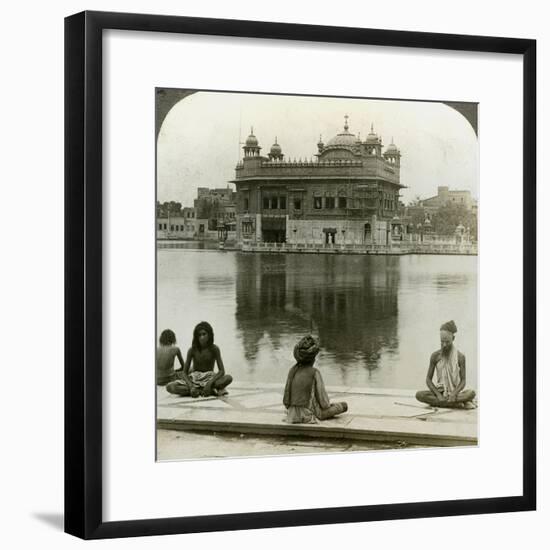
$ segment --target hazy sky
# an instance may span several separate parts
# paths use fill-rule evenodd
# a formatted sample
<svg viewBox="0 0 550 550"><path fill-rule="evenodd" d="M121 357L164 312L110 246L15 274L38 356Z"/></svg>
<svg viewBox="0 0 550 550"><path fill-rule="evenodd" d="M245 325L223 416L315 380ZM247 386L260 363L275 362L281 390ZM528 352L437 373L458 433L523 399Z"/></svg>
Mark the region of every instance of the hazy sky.
<svg viewBox="0 0 550 550"><path fill-rule="evenodd" d="M242 145L253 126L264 156L268 154L276 136L286 158L311 158L317 151L317 143L321 134L325 143L343 130L344 114L349 115L349 131L365 139L373 122L375 132L382 137L384 147L392 140L401 151L401 183L409 187L401 192L406 204L417 195L425 198L437 194L437 185L447 185L452 189L470 189L474 197L479 197L479 154L477 137L467 120L453 109L440 103L379 100L320 98L213 92L198 92L178 102L168 114L160 130L158 141L158 198L161 202L175 200L192 207L197 187L224 187L235 177L235 165L243 156Z"/></svg>

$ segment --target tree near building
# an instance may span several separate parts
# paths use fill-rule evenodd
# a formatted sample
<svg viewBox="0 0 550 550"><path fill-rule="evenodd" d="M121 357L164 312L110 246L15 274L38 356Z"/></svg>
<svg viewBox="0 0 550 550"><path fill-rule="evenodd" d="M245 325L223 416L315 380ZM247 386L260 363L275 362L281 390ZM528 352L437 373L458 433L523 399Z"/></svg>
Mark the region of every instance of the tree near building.
<svg viewBox="0 0 550 550"><path fill-rule="evenodd" d="M197 212L197 218L202 219L206 219L217 218L220 210L220 204L218 199L199 199L196 204Z"/></svg>
<svg viewBox="0 0 550 550"><path fill-rule="evenodd" d="M157 217L180 216L182 215L182 203L174 201L165 202L161 204L158 200L156 205L157 213Z"/></svg>
<svg viewBox="0 0 550 550"><path fill-rule="evenodd" d="M467 209L464 205L448 203L438 208L432 216L431 221L434 232L443 235L454 235L457 225L461 224L466 228L470 228L470 234L473 239L477 241L477 215L473 212Z"/></svg>
<svg viewBox="0 0 550 550"><path fill-rule="evenodd" d="M413 205L407 207L406 210L407 215L410 219L410 223L416 228L419 224L423 224L427 216L425 209L421 206Z"/></svg>

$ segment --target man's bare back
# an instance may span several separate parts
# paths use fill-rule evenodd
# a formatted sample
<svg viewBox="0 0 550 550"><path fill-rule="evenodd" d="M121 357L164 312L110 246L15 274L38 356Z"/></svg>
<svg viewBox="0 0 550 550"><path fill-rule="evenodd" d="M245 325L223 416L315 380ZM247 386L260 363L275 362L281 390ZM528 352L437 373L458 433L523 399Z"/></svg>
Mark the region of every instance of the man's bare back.
<svg viewBox="0 0 550 550"><path fill-rule="evenodd" d="M162 385L166 384L174 379L174 363L177 356L181 357L181 352L179 347L175 346L162 346L162 345L156 348L156 366L157 384ZM180 360L181 364L183 368L183 361Z"/></svg>

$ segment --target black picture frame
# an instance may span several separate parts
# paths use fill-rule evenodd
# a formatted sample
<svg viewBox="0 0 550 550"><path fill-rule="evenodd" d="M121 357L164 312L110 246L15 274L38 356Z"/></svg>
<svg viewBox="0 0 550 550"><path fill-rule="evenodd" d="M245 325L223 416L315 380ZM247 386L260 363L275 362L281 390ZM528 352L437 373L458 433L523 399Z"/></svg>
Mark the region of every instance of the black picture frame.
<svg viewBox="0 0 550 550"><path fill-rule="evenodd" d="M102 12L82 12L66 18L65 23L65 531L81 538L90 539L339 523L536 510L536 496L536 40L442 34L219 19ZM523 446L523 495L508 497L327 508L106 522L102 518L102 58L102 31L109 29L273 39L434 49L518 54L523 56Z"/></svg>

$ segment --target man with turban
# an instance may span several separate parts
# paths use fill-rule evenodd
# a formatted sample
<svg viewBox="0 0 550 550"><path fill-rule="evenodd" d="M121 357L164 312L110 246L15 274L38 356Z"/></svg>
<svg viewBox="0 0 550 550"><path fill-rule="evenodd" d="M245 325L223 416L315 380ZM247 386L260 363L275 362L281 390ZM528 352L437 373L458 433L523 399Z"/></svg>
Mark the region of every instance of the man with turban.
<svg viewBox="0 0 550 550"><path fill-rule="evenodd" d="M426 381L429 390L417 391L416 398L420 401L435 407L458 408L474 408L472 401L475 397L475 392L471 390L465 390L466 378L466 363L465 356L458 350L454 344L455 335L457 328L454 321L449 321L440 326L440 337L441 347L431 355ZM432 380L436 373L436 383Z"/></svg>
<svg viewBox="0 0 550 550"><path fill-rule="evenodd" d="M325 420L347 411L347 402L330 403L321 374L318 369L313 366L319 350L318 342L311 336L306 336L297 343L294 349L294 356L296 363L289 371L285 387L283 402L287 410L286 421L290 423L314 423L318 420Z"/></svg>

